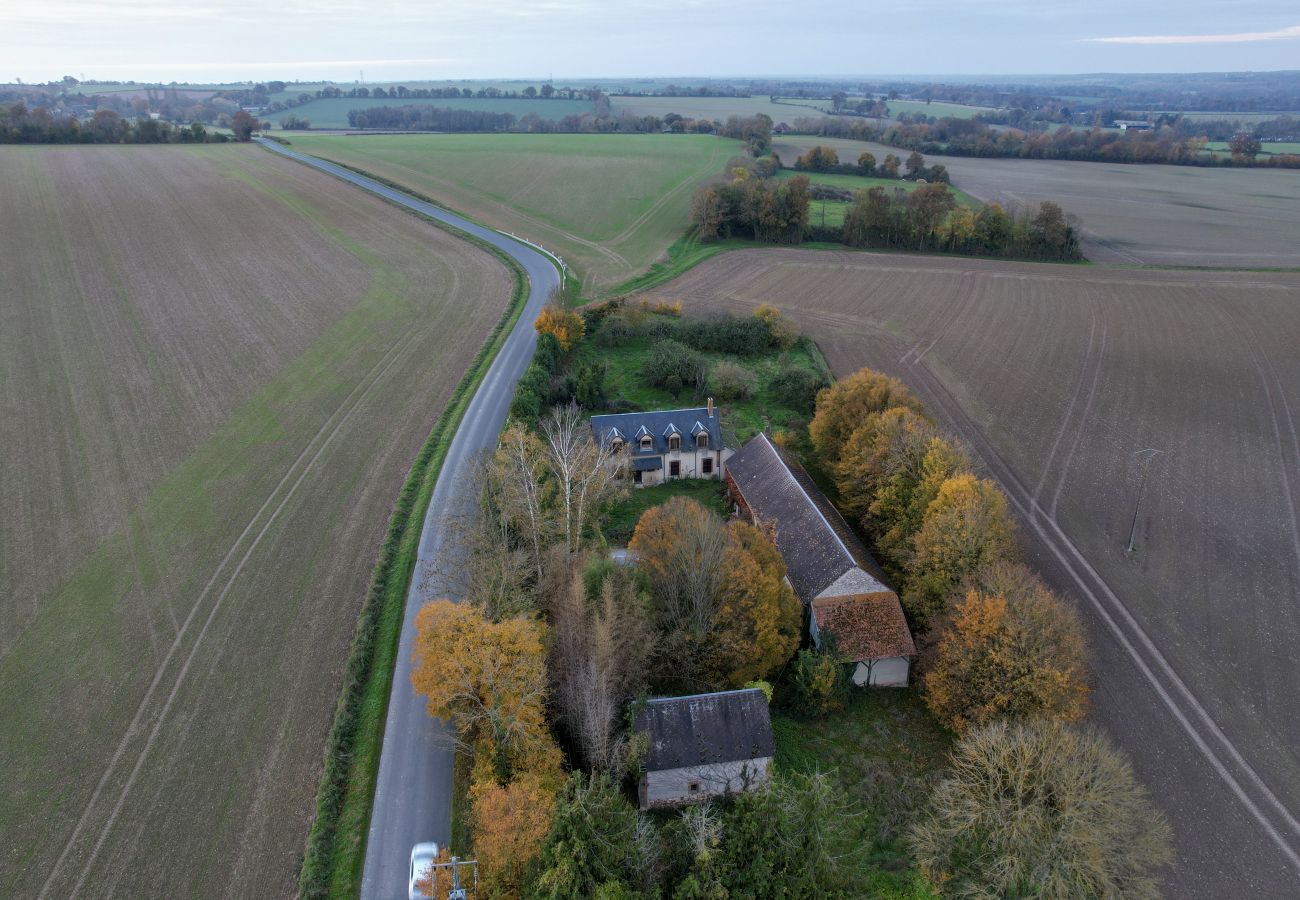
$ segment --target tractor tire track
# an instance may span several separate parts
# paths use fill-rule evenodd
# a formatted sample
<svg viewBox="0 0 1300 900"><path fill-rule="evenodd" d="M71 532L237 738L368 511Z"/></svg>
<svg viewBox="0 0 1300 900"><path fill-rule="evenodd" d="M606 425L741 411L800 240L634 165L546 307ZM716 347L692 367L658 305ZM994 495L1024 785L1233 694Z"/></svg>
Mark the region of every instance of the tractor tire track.
<svg viewBox="0 0 1300 900"><path fill-rule="evenodd" d="M73 895L79 891L91 863L97 855L149 753L210 624L228 592L264 536L338 432L415 338L412 332L394 344L345 398L307 444L225 554L187 615L162 662L158 666L148 689L75 827L42 887L37 899L46 897L69 855L78 843L99 800L145 720L147 711L172 661L204 602L237 552L300 466L299 474L260 529L220 593L182 667L118 801L100 833L90 857L81 866L82 874Z"/></svg>

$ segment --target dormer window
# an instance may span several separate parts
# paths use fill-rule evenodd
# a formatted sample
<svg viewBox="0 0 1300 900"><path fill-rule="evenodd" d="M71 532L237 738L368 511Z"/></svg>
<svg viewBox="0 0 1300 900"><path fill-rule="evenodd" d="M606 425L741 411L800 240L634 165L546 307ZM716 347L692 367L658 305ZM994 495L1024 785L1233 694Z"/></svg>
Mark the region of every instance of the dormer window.
<svg viewBox="0 0 1300 900"><path fill-rule="evenodd" d="M679 451L681 448L681 436L677 434L673 434L668 439L668 446L671 451Z"/></svg>
<svg viewBox="0 0 1300 900"><path fill-rule="evenodd" d="M610 444L610 453L617 453L623 449L624 445L624 440L620 437L615 437Z"/></svg>
<svg viewBox="0 0 1300 900"><path fill-rule="evenodd" d="M708 449L709 445L709 437L707 433L701 433L696 435L696 449Z"/></svg>
<svg viewBox="0 0 1300 900"><path fill-rule="evenodd" d="M653 438L647 434L640 439L640 447L642 451L648 451L653 449Z"/></svg>

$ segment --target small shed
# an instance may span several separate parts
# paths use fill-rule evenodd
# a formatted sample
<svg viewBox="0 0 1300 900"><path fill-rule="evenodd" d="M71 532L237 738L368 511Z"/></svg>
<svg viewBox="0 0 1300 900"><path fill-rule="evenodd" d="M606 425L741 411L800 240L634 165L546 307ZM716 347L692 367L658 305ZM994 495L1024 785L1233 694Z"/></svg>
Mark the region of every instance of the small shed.
<svg viewBox="0 0 1300 900"><path fill-rule="evenodd" d="M712 797L756 788L767 782L775 750L767 699L761 689L746 689L649 700L635 715L634 728L649 739L645 767L638 788L641 809L664 808L705 801Z"/></svg>

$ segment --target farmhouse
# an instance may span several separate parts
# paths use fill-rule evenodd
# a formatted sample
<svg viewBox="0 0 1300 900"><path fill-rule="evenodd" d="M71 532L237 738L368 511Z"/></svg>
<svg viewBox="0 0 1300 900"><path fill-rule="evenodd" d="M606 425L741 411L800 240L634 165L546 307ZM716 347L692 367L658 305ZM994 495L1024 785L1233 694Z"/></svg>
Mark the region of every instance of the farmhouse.
<svg viewBox="0 0 1300 900"><path fill-rule="evenodd" d="M775 530L776 544L785 561L791 585L808 610L810 636L820 648L828 631L833 634L837 653L855 664L852 679L857 685L906 686L916 649L896 593L885 584L883 572L844 520L798 464L787 459L765 434L758 434L731 457L726 468L727 487L737 514Z"/></svg>
<svg viewBox="0 0 1300 900"><path fill-rule="evenodd" d="M735 452L724 446L719 414L711 398L704 407L597 415L590 420L593 436L597 443L611 452L628 449L633 481L638 486L653 485L682 478L721 479L725 461Z"/></svg>
<svg viewBox="0 0 1300 900"><path fill-rule="evenodd" d="M1142 131L1153 130L1154 125L1150 122L1137 120L1116 120L1114 124L1117 128L1124 132L1131 131Z"/></svg>
<svg viewBox="0 0 1300 900"><path fill-rule="evenodd" d="M644 772L639 783L639 800L641 809L661 808L704 801L713 796L753 789L767 782L775 750L766 695L757 688L649 700L634 716L634 729L649 740Z"/></svg>

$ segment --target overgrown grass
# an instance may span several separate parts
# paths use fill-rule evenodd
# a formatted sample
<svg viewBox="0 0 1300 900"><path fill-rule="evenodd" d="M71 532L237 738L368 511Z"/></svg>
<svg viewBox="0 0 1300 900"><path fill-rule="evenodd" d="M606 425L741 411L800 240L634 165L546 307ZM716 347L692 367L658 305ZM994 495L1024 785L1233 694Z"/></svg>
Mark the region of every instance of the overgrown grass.
<svg viewBox="0 0 1300 900"><path fill-rule="evenodd" d="M781 372L795 368L819 374L826 373L825 362L810 341L802 340L789 351L772 350L759 354L746 356L719 352L700 351L711 367L720 362L731 362L747 370L753 377L754 390L750 398L718 402L728 446L736 447L763 430L788 428L806 420L812 411L789 406L773 389L771 382ZM606 393L612 403L624 402L635 409L651 410L703 405L709 392L697 397L690 387L678 394L650 385L641 373L656 341L648 337L632 337L620 346L603 346L598 339L584 341L574 353L573 364L602 361L607 364Z"/></svg>
<svg viewBox="0 0 1300 900"><path fill-rule="evenodd" d="M952 739L924 708L916 689L849 689L843 710L820 717L805 717L782 707L783 693L778 685L778 708L771 716L776 747L775 765L778 772L828 772L849 800L863 812L860 836L869 849L876 872L863 887L864 895L875 897L928 898L936 896L913 866L905 831L922 809L931 784L946 763Z"/></svg>
<svg viewBox="0 0 1300 900"><path fill-rule="evenodd" d="M369 822L406 599L416 559L422 523L450 443L474 393L522 311L527 294L527 283L520 267L505 252L456 230L456 234L498 256L515 274L515 286L509 306L458 385L449 402L417 456L398 497L361 612L344 673L343 687L328 740L314 817L298 881L302 897L354 897L359 894ZM448 227L422 216L439 227Z"/></svg>
<svg viewBox="0 0 1300 900"><path fill-rule="evenodd" d="M607 509L603 531L608 542L612 545L625 545L630 539L637 523L644 512L677 496L683 496L694 500L724 518L728 516L731 508L725 498L725 487L721 481L705 479L683 479L633 490L627 498Z"/></svg>

